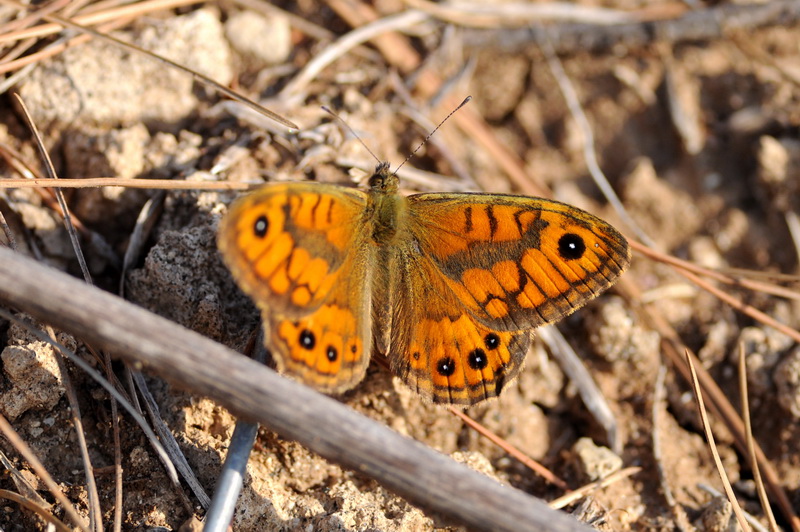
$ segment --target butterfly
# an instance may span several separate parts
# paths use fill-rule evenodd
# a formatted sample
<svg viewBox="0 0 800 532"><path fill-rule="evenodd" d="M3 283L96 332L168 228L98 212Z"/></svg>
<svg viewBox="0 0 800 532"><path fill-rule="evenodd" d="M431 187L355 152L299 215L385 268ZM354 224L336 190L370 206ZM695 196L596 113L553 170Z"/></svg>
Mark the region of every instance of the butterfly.
<svg viewBox="0 0 800 532"><path fill-rule="evenodd" d="M405 196L398 194L398 177L382 162L368 181L366 191L338 185L306 182L268 184L235 202L220 223L217 246L240 288L254 300L261 311L266 343L280 371L324 393L337 394L352 388L362 380L373 353L385 354L393 372L415 391L436 403L471 405L497 395L518 374L533 338L533 329L567 316L611 286L630 264L630 250L625 238L609 224L576 207L550 200L516 195L473 193L427 193Z"/></svg>

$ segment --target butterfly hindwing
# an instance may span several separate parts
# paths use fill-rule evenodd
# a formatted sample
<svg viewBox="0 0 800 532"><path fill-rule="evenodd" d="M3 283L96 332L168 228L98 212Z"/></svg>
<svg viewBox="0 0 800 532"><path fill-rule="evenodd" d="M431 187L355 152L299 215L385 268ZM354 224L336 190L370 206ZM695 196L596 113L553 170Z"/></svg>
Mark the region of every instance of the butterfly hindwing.
<svg viewBox="0 0 800 532"><path fill-rule="evenodd" d="M479 322L448 287L445 279L430 258L403 250L397 260L405 265L393 282L394 289L404 295L397 298L394 305L388 354L393 371L413 390L437 403L469 405L497 395L518 373L533 336L532 330L497 330ZM414 305L413 300L425 300L425 305Z"/></svg>

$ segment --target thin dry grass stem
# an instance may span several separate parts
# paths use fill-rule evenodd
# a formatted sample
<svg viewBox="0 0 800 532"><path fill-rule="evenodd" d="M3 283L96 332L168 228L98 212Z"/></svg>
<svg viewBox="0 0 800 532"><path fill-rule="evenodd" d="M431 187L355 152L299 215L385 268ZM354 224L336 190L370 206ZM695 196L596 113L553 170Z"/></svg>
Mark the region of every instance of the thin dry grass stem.
<svg viewBox="0 0 800 532"><path fill-rule="evenodd" d="M451 406L447 408L451 413L462 420L465 424L495 444L548 482L564 490L569 491L568 485L561 479L552 472L494 433L457 408Z"/></svg>
<svg viewBox="0 0 800 532"><path fill-rule="evenodd" d="M800 217L793 211L789 210L784 213L784 217L792 239L795 248L795 252L799 262L800 260Z"/></svg>
<svg viewBox="0 0 800 532"><path fill-rule="evenodd" d="M752 515L746 511L743 510L743 514L749 525L753 528L755 532L771 532L768 528L764 526ZM696 486L716 499L724 496L724 494L710 485L701 482ZM735 530L740 530L737 526ZM778 528L778 532L782 531Z"/></svg>
<svg viewBox="0 0 800 532"><path fill-rule="evenodd" d="M677 269L676 271L688 279L701 288L705 290L735 309L763 324L769 326L793 339L796 342L800 342L800 332L790 327L779 322L759 309L747 304L710 284L698 276L686 270Z"/></svg>
<svg viewBox="0 0 800 532"><path fill-rule="evenodd" d="M122 450L120 431L120 422L119 408L117 402L113 397L110 398L111 414L112 434L114 450L114 463L113 467L114 487L114 498L113 531L120 532L122 525L123 485ZM103 351L103 365L106 373L106 377L110 383L113 383L121 394L125 392L117 379L113 369L110 355L108 351ZM94 353L94 349L90 350Z"/></svg>
<svg viewBox="0 0 800 532"><path fill-rule="evenodd" d="M530 3L512 2L497 4L481 4L461 2L462 3L439 4L424 0L405 0L406 5L425 12L438 19L461 26L480 28L502 28L526 26L536 22L574 22L599 25L628 23L637 20L636 15L625 11L577 5L565 2Z"/></svg>
<svg viewBox="0 0 800 532"><path fill-rule="evenodd" d="M201 181L181 180L99 177L101 178L82 178L61 180L55 185L51 180L44 178L33 178L24 180L16 179L0 179L0 189L29 188L47 190L55 188L86 188L115 187L158 190L191 190L200 191L205 190L226 192L231 191L247 192L262 187L263 183L254 183L223 181ZM424 187L431 188L441 182L446 183L450 181L440 174L417 169L405 168L397 174L402 178ZM346 158L337 158L336 165L362 169L368 172L374 170L374 164ZM454 191L460 188L460 184L444 184L443 189ZM75 219L75 224L80 230L83 226Z"/></svg>
<svg viewBox="0 0 800 532"><path fill-rule="evenodd" d="M0 85L0 93L3 93L25 76L34 65L45 59L59 54L68 48L87 42L92 38L88 35L81 35L70 38L63 37L49 44L42 49L15 61L14 59L29 49L42 36L32 35L19 42L14 50L4 55L0 61L0 73L15 72ZM142 3L127 6L124 11L114 10L107 21L97 26L97 30L104 32L109 32L127 25L137 17L152 11L163 8L163 0L156 2L149 2L147 7ZM41 25L36 28L4 32L0 31L0 44L5 40L23 37L37 31ZM59 6L55 3L30 14L26 19L26 23L30 24L41 19ZM71 2L64 10L64 14L69 17L86 2ZM45 26L53 30L51 34L62 31L61 25L49 24ZM89 6L97 11L97 4Z"/></svg>
<svg viewBox="0 0 800 532"><path fill-rule="evenodd" d="M52 515L49 508L43 506L30 499L11 491L0 489L0 498L2 498L16 503L37 515L49 525L59 532L71 532L74 530Z"/></svg>
<svg viewBox="0 0 800 532"><path fill-rule="evenodd" d="M198 3L198 0L146 0L125 5L121 7L76 16L72 19L74 23L84 25L96 25L122 18L136 18L156 11L169 10ZM56 22L40 25L30 28L0 33L0 44L27 38L40 38L63 32L63 24ZM27 16L32 20L47 19L52 13L52 9L39 8ZM0 3L16 8L22 11L28 11L31 7L9 0L0 0Z"/></svg>
<svg viewBox="0 0 800 532"><path fill-rule="evenodd" d="M52 346L59 352L86 373L109 393L118 403L122 405L150 440L152 446L159 458L165 458L167 454L152 430L137 409L132 406L131 401L127 400L117 388L109 382L98 372L80 357L61 344L55 341L29 322L18 318L4 308L0 306L0 317L18 324L39 340ZM177 479L177 473L170 463L167 467L167 474Z"/></svg>
<svg viewBox="0 0 800 532"><path fill-rule="evenodd" d="M120 283L118 293L121 297L125 298L125 281L127 278L127 272L135 263L140 258L146 242L155 224L163 210L164 202L166 198L166 192L162 191L158 191L152 197L147 200L137 216L136 223L128 239L128 244L125 250L120 277Z"/></svg>
<svg viewBox="0 0 800 532"><path fill-rule="evenodd" d="M663 354L667 357L687 382L691 382L691 374L683 354L688 349L677 333L660 312L656 305L639 305L643 321L658 332L662 339L661 345ZM704 391L709 400L709 405L715 415L722 419L732 434L737 446L743 453L747 453L742 420L737 412L699 361L695 359L695 370ZM778 505L794 532L800 532L800 522L787 495L782 486L779 476L760 448L756 443L755 451L767 488L772 498ZM640 301L641 295L640 288L627 278L623 276L615 287L630 301Z"/></svg>
<svg viewBox="0 0 800 532"><path fill-rule="evenodd" d="M583 486L549 502L549 506L554 509L561 509L587 496L592 492L634 475L640 472L642 468L637 466L633 466L619 470L599 480Z"/></svg>
<svg viewBox="0 0 800 532"><path fill-rule="evenodd" d="M702 391L697 376L691 354L687 348L685 353L686 357L686 361L691 373L691 382L697 403L701 421L711 453L728 499L732 506L738 522L744 532L750 532L751 530L736 497L725 471L718 453L714 437L710 425L705 407Z"/></svg>
<svg viewBox="0 0 800 532"><path fill-rule="evenodd" d="M760 65L767 65L776 71L778 75L791 84L796 86L800 86L800 75L792 69L788 69L783 65L776 61L773 55L753 44L752 39L749 33L740 30L733 32L729 32L727 36L730 42L737 46L743 53L751 57L752 60Z"/></svg>
<svg viewBox="0 0 800 532"><path fill-rule="evenodd" d="M81 248L80 243L68 206L61 190L57 189L54 192L61 210L63 219L79 264L85 280L88 284L93 284L85 258ZM34 137L38 149L46 170L51 180L57 180L58 177L49 154L46 149L38 129L33 121L23 100L17 93L14 93L14 98L22 112L29 129Z"/></svg>
<svg viewBox="0 0 800 532"><path fill-rule="evenodd" d="M13 232L8 224L4 215L0 210L0 226L7 239L8 245L11 249L17 251L18 250L16 239Z"/></svg>
<svg viewBox="0 0 800 532"><path fill-rule="evenodd" d="M57 355L56 359L70 407L69 412L77 439L82 461L84 468L90 520L90 528L98 532L102 532L102 511L100 507L100 500L94 474L94 469L89 452L83 425L80 406L75 388L69 375L69 371L62 356ZM45 325L45 330L53 343L57 342L55 330L49 325Z"/></svg>
<svg viewBox="0 0 800 532"><path fill-rule="evenodd" d="M759 309L745 303L710 284L691 271L700 267L695 266L691 268L687 267L688 263L672 258L664 260L677 266L676 271L696 285L712 294L730 306L765 325L769 326L790 337L796 342L800 342L800 332L779 322ZM648 249L636 242L631 242L631 246L638 251L642 251L651 256L656 256L652 249ZM725 277L721 274L707 269L702 272L718 279ZM659 258L666 258L665 255L657 254ZM743 280L736 284L746 285ZM771 292L775 292L774 286ZM752 286L753 282L747 283Z"/></svg>
<svg viewBox="0 0 800 532"><path fill-rule="evenodd" d="M61 505L71 521L82 530L85 532L89 532L88 524L79 516L72 504L55 481L49 474L46 469L29 446L20 437L2 414L0 414L0 430L19 453L28 463L35 473L44 483L48 490Z"/></svg>
<svg viewBox="0 0 800 532"><path fill-rule="evenodd" d="M320 72L352 49L381 35L408 28L419 24L427 20L428 16L418 11L405 11L399 14L380 19L352 30L332 43L323 50L315 55L291 81L281 91L278 98L292 106L300 99L305 92L307 87L317 76Z"/></svg>
<svg viewBox="0 0 800 532"><path fill-rule="evenodd" d="M0 449L0 462L5 469L7 474L14 483L18 491L23 495L43 507L51 507L51 505L39 495L36 489L26 477L21 473Z"/></svg>
<svg viewBox="0 0 800 532"><path fill-rule="evenodd" d="M40 21L43 15L55 12L69 4L71 0L56 0L43 6L39 9L28 13L15 19L10 19L0 26L0 44L14 39L6 39L6 35L13 35L14 32L23 31ZM19 39L29 39L34 37L33 36L20 36ZM4 62L1 58L0 62Z"/></svg>
<svg viewBox="0 0 800 532"><path fill-rule="evenodd" d="M81 418L80 408L76 392L70 378L69 373L63 358L59 356L57 360L67 394L70 405L70 410L85 470L86 488L89 495L90 526L99 532L102 530L102 513L99 496ZM93 284L80 244L76 229L72 223L70 214L62 190L55 190L64 221L85 280L89 285ZM22 99L18 94L14 94L15 98L32 133L46 168L51 179L57 179L57 174L39 133ZM120 494L116 506L121 507L121 453L118 422L116 414L116 402L112 399L113 430L115 445L115 463L117 471L116 488ZM51 341L56 342L55 331L48 325L46 329ZM106 354L106 369L110 372L111 363L110 358ZM121 524L121 511L118 519Z"/></svg>
<svg viewBox="0 0 800 532"><path fill-rule="evenodd" d="M126 372L132 384L135 383L143 397L155 429L160 435L167 454L159 456L169 471L177 467L197 496L201 503L207 502L208 498L196 478L184 456L164 422L140 372L135 370ZM125 272L138 257L149 232L158 216L163 205L164 195L162 191L155 197L150 199L140 212L123 261L123 270L119 288L120 296L124 295L124 286ZM122 479L121 454L118 428L118 416L115 407L116 403L112 401L112 415L115 426L115 478L117 482L115 486L115 501L114 526L117 530L121 529L122 515ZM184 504L190 513L192 511L175 477L174 482ZM109 381L115 380L115 376L111 370L110 359L105 365ZM137 400L136 409L140 411L137 395L132 385L131 393ZM151 444L158 443L151 440Z"/></svg>
<svg viewBox="0 0 800 532"><path fill-rule="evenodd" d="M23 39L17 42L15 46L0 56L0 65L8 63L19 57L36 44L36 39L31 37ZM14 20L10 20L2 27L0 27L0 36L17 28L22 27L27 27L27 25L32 24L39 20L39 17L34 17L30 16ZM69 0L59 0L46 6L47 12L52 12L62 8L64 4Z"/></svg>
<svg viewBox="0 0 800 532"><path fill-rule="evenodd" d="M581 105L574 86L564 70L563 65L548 40L541 47L551 72L557 82L572 117L581 133L581 141L585 163L594 182L622 221L635 233L638 238L650 246L655 247L654 242L630 215L625 208L600 167L595 148L594 133L587 117Z"/></svg>
<svg viewBox="0 0 800 532"><path fill-rule="evenodd" d="M616 418L607 400L593 379L591 374L581 359L557 327L543 327L538 330L538 336L546 343L554 357L572 384L576 387L585 406L595 420L604 430L611 450L619 456L622 452L622 444L618 436L619 432Z"/></svg>
<svg viewBox="0 0 800 532"><path fill-rule="evenodd" d="M134 382L144 402L145 407L153 424L154 429L164 447L166 454L160 458L167 468L174 467L181 475L197 498L201 506L205 509L209 507L211 500L200 483L180 448L175 437L162 419L158 405L151 393L142 373L135 369L131 374ZM193 512L192 504L186 498L182 490L177 476L169 478L176 487L176 491L189 514Z"/></svg>
<svg viewBox="0 0 800 532"><path fill-rule="evenodd" d="M728 267L720 269L719 272L734 277L742 277L746 279L766 279L776 283L800 283L800 275L782 273L778 272L750 270L741 268ZM798 299L798 290L787 290L787 295L781 296L791 299ZM763 291L760 287L758 289Z"/></svg>
<svg viewBox="0 0 800 532"><path fill-rule="evenodd" d="M114 474L114 499L113 530L116 532L120 532L122 527L123 485L123 479L122 456L119 419L119 409L117 403L111 398L111 413L112 429L114 449L114 464L113 468ZM107 378L111 379L113 372L109 362L107 372ZM107 358L107 352L104 352Z"/></svg>
<svg viewBox="0 0 800 532"><path fill-rule="evenodd" d="M58 39L41 50L28 55L16 60L8 62L4 64L0 64L0 74L17 71L21 75L23 69L34 66L44 60L64 52L67 48L74 47L87 42L91 40L91 36L85 35L79 35L69 39L63 38ZM129 24L134 19L120 19L98 26L98 31L108 32L120 28ZM14 79L15 84L25 75L17 76L16 74L8 79ZM7 81L2 84L3 92L12 86ZM30 72L30 70L25 70L25 72Z"/></svg>
<svg viewBox="0 0 800 532"><path fill-rule="evenodd" d="M131 0L82 0L78 2L76 0L75 4L81 6L80 11L86 14L104 11L109 9L113 9L121 6L125 6L131 4Z"/></svg>
<svg viewBox="0 0 800 532"><path fill-rule="evenodd" d="M547 186L536 175L528 175L522 160L499 140L489 126L478 113L466 107L452 118L459 128L485 150L488 154L508 176L512 183L524 194L544 196L549 195ZM417 68L422 63L419 55L404 36L394 33L385 33L373 39L373 43L389 64L404 74ZM355 28L379 19L373 7L362 2L339 0L326 0L329 6L342 18ZM438 74L430 69L425 69L420 72L416 81L416 87L421 98L435 94L440 90L444 81ZM452 109L460 103L460 98L450 94L441 103L444 107ZM475 176L480 186L486 187L489 183L481 182L481 176Z"/></svg>
<svg viewBox="0 0 800 532"><path fill-rule="evenodd" d="M372 39L374 45L386 59L388 63L396 67L403 73L409 73L420 65L420 58L413 49L408 46L408 42L404 36L396 33L383 33ZM357 28L378 20L380 17L372 6L362 1L344 0L325 0L325 3L353 28Z"/></svg>
<svg viewBox="0 0 800 532"><path fill-rule="evenodd" d="M691 525L685 512L675 499L664 470L662 454L660 412L666 410L666 391L665 387L666 365L660 364L654 389L653 400L651 415L653 425L652 438L653 457L658 475L661 490L675 520L675 523L679 530L686 532L694 530Z"/></svg>
<svg viewBox="0 0 800 532"><path fill-rule="evenodd" d="M80 415L80 409L76 393L69 377L68 370L61 356L57 358L71 407L71 413L86 473L87 489L89 494L90 522L98 532L102 530L102 512L97 488ZM122 461L117 402L112 397L111 402L115 468L115 502L114 525L115 530L121 529L122 513ZM55 193L62 211L62 215L76 255L86 282L91 285L93 282L86 263L77 233L74 226L62 191L57 189ZM31 130L47 170L52 179L57 179L57 175L38 131L34 124L22 99L15 93L16 99ZM105 367L110 383L113 379L110 356L105 352ZM55 332L49 326L46 331L55 342Z"/></svg>
<svg viewBox="0 0 800 532"><path fill-rule="evenodd" d="M298 130L299 126L268 109L210 78L200 73L171 60L105 33L93 29L70 19L54 15L45 15L44 19L81 32L114 44L126 50L146 56L192 76L195 80L209 87L230 98L238 101L292 130ZM23 5L11 0L0 0L1 3L20 9L26 9Z"/></svg>
<svg viewBox="0 0 800 532"><path fill-rule="evenodd" d="M0 155L9 167L21 175L26 180L39 178L42 179L41 175L36 172L25 163L23 155L12 147L4 143L0 143ZM15 178L16 179L7 179L1 180L12 183L20 180ZM45 188L43 185L38 188Z"/></svg>
<svg viewBox="0 0 800 532"><path fill-rule="evenodd" d="M800 282L800 277L792 275L778 274L732 269L724 271L712 270L658 251L633 240L628 241L633 249L656 261L671 265L677 268L689 271L702 276L710 277L719 282L770 294L788 299L800 300L800 292L769 283L747 279L745 275L756 276L762 275L776 278L785 282Z"/></svg>
<svg viewBox="0 0 800 532"><path fill-rule="evenodd" d="M92 357L93 357L99 367L101 367L108 375L108 358L100 355L92 345L84 344L84 346ZM115 389L122 398L123 401L131 402L131 398L127 394L121 382L113 372L110 372L111 378L109 382Z"/></svg>
<svg viewBox="0 0 800 532"><path fill-rule="evenodd" d="M24 162L22 155L8 146L0 144L0 157L4 158L8 164L12 168L25 178L24 180L15 179L11 180L21 184L31 180L39 183L32 187L36 190L46 206L63 218L63 212L58 205L55 193L52 189L56 188L52 179L42 177L39 173ZM89 239L94 246L95 251L101 254L114 265L118 259L106 240L96 232L86 227L79 218L72 216L72 223L78 231ZM69 187L68 183L73 180L59 180L58 184L66 184L65 189Z"/></svg>
<svg viewBox="0 0 800 532"><path fill-rule="evenodd" d="M81 178L65 180L60 180L56 186L49 180L45 178L32 178L24 180L16 179L0 179L0 189L9 188L33 188L37 189L117 187L145 189L184 190L240 191L247 191L257 188L260 184L228 181L201 181L179 180L99 177L97 178Z"/></svg>
<svg viewBox="0 0 800 532"><path fill-rule="evenodd" d="M747 440L747 449L759 500L772 532L777 532L780 530L775 520L759 468L755 447L755 441L752 430L749 403L747 379L747 373L744 342L740 340L738 362L740 397L742 408L742 416L744 424L744 429Z"/></svg>
<svg viewBox="0 0 800 532"><path fill-rule="evenodd" d="M635 13L638 20L625 24L612 24L562 23L548 28L536 27L489 29L465 28L462 33L466 43L472 48L496 46L501 39L505 53L519 53L545 41L553 42L558 54L613 53L614 49L642 50L661 42L673 45L683 42L715 41L728 38L731 33L738 31L748 34L755 29L772 26L790 27L800 18L800 4L795 0L773 0L769 2L761 2L716 4L710 7L693 9L675 2L645 8ZM549 28L556 30L555 38Z"/></svg>
<svg viewBox="0 0 800 532"><path fill-rule="evenodd" d="M291 26L305 34L318 40L331 40L336 38L336 34L293 13L282 9L263 0L233 0L233 3L252 11L282 16L288 19Z"/></svg>

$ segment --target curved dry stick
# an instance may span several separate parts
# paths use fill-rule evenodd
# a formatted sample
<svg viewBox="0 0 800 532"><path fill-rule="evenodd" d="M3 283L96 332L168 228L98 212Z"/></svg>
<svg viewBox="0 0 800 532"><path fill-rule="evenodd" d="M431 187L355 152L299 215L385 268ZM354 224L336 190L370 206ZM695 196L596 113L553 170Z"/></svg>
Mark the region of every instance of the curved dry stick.
<svg viewBox="0 0 800 532"><path fill-rule="evenodd" d="M281 377L275 372L204 337L148 312L141 308L4 248L0 248L0 300L112 353L122 359L192 391L212 398L242 418L260 422L284 437L296 440L323 457L378 480L384 486L417 505L478 530L590 530L587 526L564 514L550 510L545 503L511 487L505 486L409 438L405 437L333 400L295 382Z"/></svg>

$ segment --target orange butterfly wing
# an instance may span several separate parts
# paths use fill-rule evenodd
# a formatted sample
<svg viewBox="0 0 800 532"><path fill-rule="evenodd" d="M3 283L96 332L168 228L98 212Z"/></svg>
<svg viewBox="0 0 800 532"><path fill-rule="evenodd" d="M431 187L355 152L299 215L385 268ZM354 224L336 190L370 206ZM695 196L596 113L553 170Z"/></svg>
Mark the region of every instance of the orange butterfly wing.
<svg viewBox="0 0 800 532"><path fill-rule="evenodd" d="M268 185L234 203L220 225L218 244L225 262L242 290L254 300L262 313L266 344L271 350L279 370L326 393L335 393L354 387L363 377L371 355L370 304L368 282L370 258L360 255L371 251L363 241L368 232L361 227L367 196L363 192L338 186L313 183L286 183Z"/></svg>
<svg viewBox="0 0 800 532"><path fill-rule="evenodd" d="M548 200L519 196L479 194L422 194L410 196L398 248L390 292L396 295L392 319L389 357L394 371L415 390L437 402L468 405L496 395L518 373L533 336L532 328L566 317L614 283L631 261L627 241L607 223L575 207Z"/></svg>

